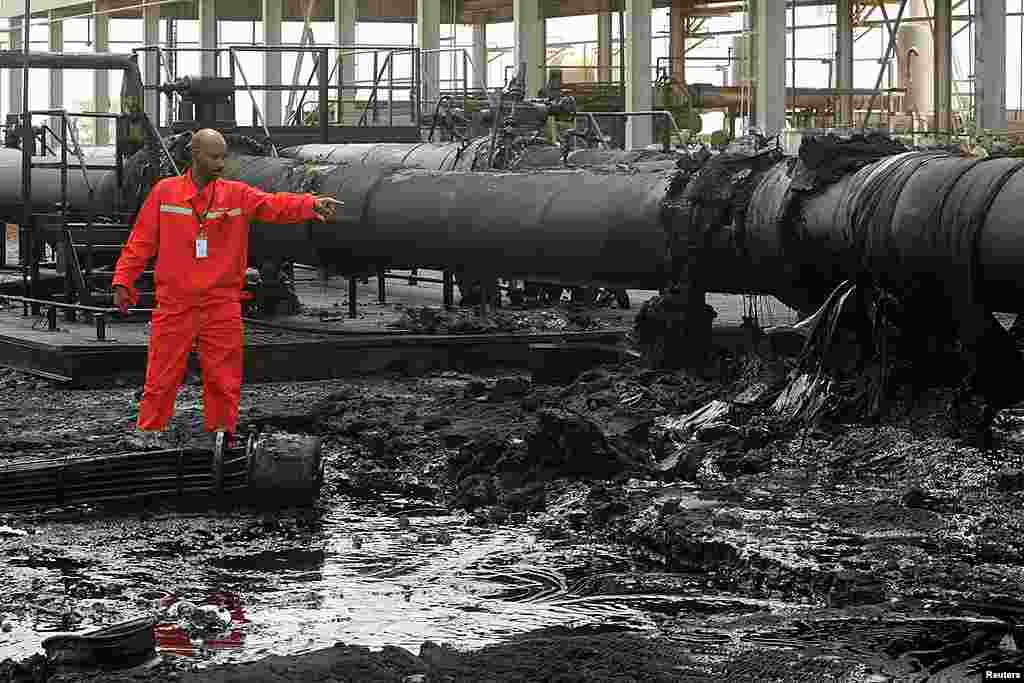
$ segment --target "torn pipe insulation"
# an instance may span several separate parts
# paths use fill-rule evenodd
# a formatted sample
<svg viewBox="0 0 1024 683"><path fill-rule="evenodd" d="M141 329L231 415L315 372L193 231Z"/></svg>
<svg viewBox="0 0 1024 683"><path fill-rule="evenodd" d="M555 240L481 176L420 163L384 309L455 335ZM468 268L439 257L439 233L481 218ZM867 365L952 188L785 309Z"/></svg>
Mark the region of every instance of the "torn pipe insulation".
<svg viewBox="0 0 1024 683"><path fill-rule="evenodd" d="M805 168L804 157L788 162L792 172L782 172L778 165L768 171L751 197L743 245L751 264L759 270L758 280L782 272L794 292L806 292L810 301L818 300L840 281L851 280L897 297L903 310L901 330L917 339L957 340L971 375L970 384L994 406L1003 407L1023 398L1024 363L1011 338L993 316L992 311L1018 312L1022 290L1020 233L1015 211L1024 193L1024 160L1011 158L967 158L938 150L898 153L870 163L830 184L800 183Z"/></svg>

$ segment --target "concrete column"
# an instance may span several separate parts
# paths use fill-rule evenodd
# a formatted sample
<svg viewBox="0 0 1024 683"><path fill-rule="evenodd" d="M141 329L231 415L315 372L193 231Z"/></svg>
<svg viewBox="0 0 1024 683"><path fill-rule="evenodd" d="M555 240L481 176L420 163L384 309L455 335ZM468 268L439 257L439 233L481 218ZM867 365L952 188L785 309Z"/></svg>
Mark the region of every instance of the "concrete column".
<svg viewBox="0 0 1024 683"><path fill-rule="evenodd" d="M835 64L834 71L836 79L836 87L840 89L853 89L853 53L852 0L836 0L836 8L837 22ZM844 125L852 125L853 117L852 96L847 95L839 97L839 124Z"/></svg>
<svg viewBox="0 0 1024 683"><path fill-rule="evenodd" d="M756 127L766 136L774 136L783 130L785 122L785 107L786 31L785 0L756 0L754 13L755 27L755 107Z"/></svg>
<svg viewBox="0 0 1024 683"><path fill-rule="evenodd" d="M144 45L160 45L160 6L148 6L143 8L143 17ZM157 52L146 52L144 56L143 73L145 86L161 82L159 58ZM153 91L146 91L144 98L144 110L156 126L160 125L158 118L160 93Z"/></svg>
<svg viewBox="0 0 1024 683"><path fill-rule="evenodd" d="M625 0L625 24L626 104L626 111L647 111L652 109L653 97L651 59L651 26L652 0ZM653 120L649 117L629 117L626 122L625 139L625 149L643 148L653 143Z"/></svg>
<svg viewBox="0 0 1024 683"><path fill-rule="evenodd" d="M1006 105L1006 0L979 0L976 5L976 19L974 24L976 33L975 50L975 100L977 129L982 130L1006 131L1008 127Z"/></svg>
<svg viewBox="0 0 1024 683"><path fill-rule="evenodd" d="M217 47L217 24L215 4L215 0L198 0L198 4L200 43L200 48L207 49ZM217 52L201 52L201 76L217 76Z"/></svg>
<svg viewBox="0 0 1024 683"><path fill-rule="evenodd" d="M59 69L49 69L49 109L59 109L63 107L63 71ZM51 22L48 27L48 51L53 52L63 52L64 45L63 36L63 23L59 21L53 21L55 13L51 11L49 17ZM50 126L55 135L60 136L61 132L62 122L60 117L51 117Z"/></svg>
<svg viewBox="0 0 1024 683"><path fill-rule="evenodd" d="M670 45L669 51L670 63L669 67L673 81L680 86L685 85L686 81L686 75L685 66L688 11L686 6L673 4L670 9L669 39Z"/></svg>
<svg viewBox="0 0 1024 683"><path fill-rule="evenodd" d="M96 112L110 112L110 97L109 70L96 68L93 72L94 84L94 108ZM110 24L109 15L98 15L93 18L94 35L93 39L94 51L101 53L109 52ZM111 134L109 120L95 119L95 145L107 145L111 143Z"/></svg>
<svg viewBox="0 0 1024 683"><path fill-rule="evenodd" d="M488 55L486 29L486 23L478 23L473 26L473 45L472 56L474 72L473 77L473 88L480 90L487 90Z"/></svg>
<svg viewBox="0 0 1024 683"><path fill-rule="evenodd" d="M356 44L357 3L350 0L334 0L335 34L335 42L340 45L346 45L351 46ZM341 63L338 69L338 84L343 87L354 83L356 79L356 55L346 54L347 50L341 50L339 56ZM355 99L357 94L355 89L342 89L339 96L342 101ZM342 106L342 113L354 110L354 106Z"/></svg>
<svg viewBox="0 0 1024 683"><path fill-rule="evenodd" d="M262 10L264 38L266 46L276 46L281 45L283 0L262 0ZM266 91L264 97L263 115L268 126L280 126L282 121L282 92ZM280 85L282 81L282 52L266 52L264 58L264 80L267 85Z"/></svg>
<svg viewBox="0 0 1024 683"><path fill-rule="evenodd" d="M422 82L422 97L421 106L425 114L432 114L440 96L440 64L439 53L435 51L440 47L441 0L417 0L417 44L421 51L420 62L420 67ZM424 52L432 49L434 52Z"/></svg>
<svg viewBox="0 0 1024 683"><path fill-rule="evenodd" d="M22 69L18 68L13 68L9 70L9 104L8 113L15 113L19 114L23 111L22 94L23 76ZM10 32L11 49L15 51L23 51L23 45L21 31L14 31ZM15 29L23 25L21 17L15 17L10 19L10 28Z"/></svg>
<svg viewBox="0 0 1024 683"><path fill-rule="evenodd" d="M601 82L608 82L613 80L611 71L612 63L612 12L602 12L598 14L597 31L598 50L597 59L598 69L597 80Z"/></svg>
<svg viewBox="0 0 1024 683"><path fill-rule="evenodd" d="M513 0L514 46L514 56L516 69L525 64L525 88L527 97L534 97L546 85L546 75L544 67L546 60L546 42L544 18L542 14L539 0Z"/></svg>
<svg viewBox="0 0 1024 683"><path fill-rule="evenodd" d="M950 132L952 128L952 4L951 0L934 0L933 7L934 16L933 21L933 93L934 131Z"/></svg>

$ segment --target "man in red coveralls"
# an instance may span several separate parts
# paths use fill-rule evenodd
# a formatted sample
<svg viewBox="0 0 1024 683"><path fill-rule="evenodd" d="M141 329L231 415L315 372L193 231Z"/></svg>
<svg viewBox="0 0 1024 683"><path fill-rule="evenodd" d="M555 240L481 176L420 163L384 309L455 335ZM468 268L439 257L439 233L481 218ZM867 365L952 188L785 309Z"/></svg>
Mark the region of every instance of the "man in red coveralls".
<svg viewBox="0 0 1024 683"><path fill-rule="evenodd" d="M312 220L329 221L334 219L337 200L308 194L267 193L241 182L222 179L227 143L218 131L204 128L192 137L192 167L185 175L160 180L150 192L139 213L129 239L119 259L113 281L115 305L124 313L138 298L134 283L152 257L157 256L155 270L157 309L153 312L146 378L138 419L138 429L153 435L143 438L144 445L159 445L159 433L166 430L173 413L177 391L184 378L188 355L196 341L202 366L204 426L207 431L236 432L242 376L243 336L240 300L248 264L249 223L253 220L267 223L290 224Z"/></svg>

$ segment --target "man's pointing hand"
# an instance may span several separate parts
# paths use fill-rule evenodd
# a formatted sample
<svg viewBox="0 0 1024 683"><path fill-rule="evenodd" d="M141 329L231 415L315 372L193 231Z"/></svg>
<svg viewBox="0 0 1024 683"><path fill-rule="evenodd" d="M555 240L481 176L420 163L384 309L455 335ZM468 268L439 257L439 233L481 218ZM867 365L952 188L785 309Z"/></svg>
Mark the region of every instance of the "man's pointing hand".
<svg viewBox="0 0 1024 683"><path fill-rule="evenodd" d="M316 197L314 205L314 209L318 217L321 222L329 222L334 221L336 214L336 207L345 203L330 197Z"/></svg>

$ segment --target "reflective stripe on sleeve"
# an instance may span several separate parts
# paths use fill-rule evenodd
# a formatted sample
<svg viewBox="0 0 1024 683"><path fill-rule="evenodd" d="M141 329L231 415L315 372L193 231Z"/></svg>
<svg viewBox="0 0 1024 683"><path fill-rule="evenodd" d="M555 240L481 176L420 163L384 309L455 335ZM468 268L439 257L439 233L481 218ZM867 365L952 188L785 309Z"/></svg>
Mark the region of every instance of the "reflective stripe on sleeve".
<svg viewBox="0 0 1024 683"><path fill-rule="evenodd" d="M169 204L160 204L160 212L178 214L191 216L193 214L193 210L188 207Z"/></svg>
<svg viewBox="0 0 1024 683"><path fill-rule="evenodd" d="M235 208L233 209L221 209L210 211L207 215L208 218L217 218L223 215L230 216L240 216L242 212L240 208Z"/></svg>

